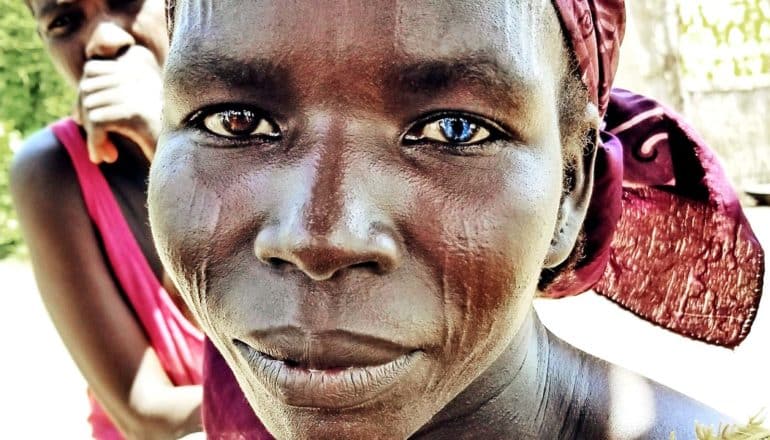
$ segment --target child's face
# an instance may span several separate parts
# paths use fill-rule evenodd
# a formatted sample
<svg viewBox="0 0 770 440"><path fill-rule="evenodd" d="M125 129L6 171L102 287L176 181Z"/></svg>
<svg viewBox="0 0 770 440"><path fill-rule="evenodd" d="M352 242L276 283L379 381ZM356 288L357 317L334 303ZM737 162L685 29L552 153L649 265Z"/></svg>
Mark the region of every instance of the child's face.
<svg viewBox="0 0 770 440"><path fill-rule="evenodd" d="M276 435L294 438L361 438L404 437L418 429L490 366L512 339L527 315L544 262L549 260L560 205L563 165L557 103L558 85L566 60L559 24L549 1L289 1L180 1L165 78L165 128L151 174L149 205L157 246L195 314L234 371L256 413ZM583 221L567 209L565 219Z"/></svg>
<svg viewBox="0 0 770 440"><path fill-rule="evenodd" d="M114 59L123 54L130 45L142 45L154 53L159 65L164 62L167 52L168 40L165 25L164 0L30 0L30 5L38 25L38 30L56 66L72 84L76 85L83 75L83 68L86 61L93 59Z"/></svg>

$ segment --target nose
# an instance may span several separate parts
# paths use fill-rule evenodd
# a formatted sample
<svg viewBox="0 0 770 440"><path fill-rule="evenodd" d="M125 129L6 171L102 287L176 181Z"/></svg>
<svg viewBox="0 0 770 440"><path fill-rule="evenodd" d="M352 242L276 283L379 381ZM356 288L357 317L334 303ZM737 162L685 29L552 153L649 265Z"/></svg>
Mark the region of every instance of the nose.
<svg viewBox="0 0 770 440"><path fill-rule="evenodd" d="M255 255L263 263L271 266L299 270L312 280L318 281L329 280L341 272L355 270L386 274L396 269L402 260L402 243L389 210L375 203L368 185L376 180L363 177L369 168L352 153L346 153L347 148L356 148L341 140L341 130L329 130L329 136L324 136L312 153L291 171L291 177L277 180L294 182L270 192L282 195L257 233L254 244ZM318 131L324 133L324 125L317 122Z"/></svg>
<svg viewBox="0 0 770 440"><path fill-rule="evenodd" d="M120 57L128 48L136 43L134 37L119 22L107 17L97 23L86 46L85 50L87 59L114 59Z"/></svg>
<svg viewBox="0 0 770 440"><path fill-rule="evenodd" d="M319 235L305 228L283 227L279 224L262 228L256 238L254 248L257 259L270 266L280 268L296 268L315 281L328 280L347 270L368 270L378 274L388 274L400 265L401 253L394 231L381 225L373 224L364 230L353 227L339 227L327 234Z"/></svg>

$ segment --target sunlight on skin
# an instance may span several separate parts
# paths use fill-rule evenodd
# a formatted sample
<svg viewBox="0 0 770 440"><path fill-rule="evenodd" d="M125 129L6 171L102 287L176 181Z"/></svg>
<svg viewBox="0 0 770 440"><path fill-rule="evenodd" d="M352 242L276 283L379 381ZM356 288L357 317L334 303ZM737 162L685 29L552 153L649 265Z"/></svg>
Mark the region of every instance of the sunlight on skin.
<svg viewBox="0 0 770 440"><path fill-rule="evenodd" d="M159 424L167 411L167 408L172 407L176 412L170 415L172 420L187 420L199 411L200 400L195 398L200 392L199 386L179 386L173 387L171 382L165 375L149 374L149 370L163 369L154 350L149 346L143 354L142 359L136 372L135 378L130 391L129 398L130 404L140 412L149 416L149 420L153 420L153 416L157 417Z"/></svg>
<svg viewBox="0 0 770 440"><path fill-rule="evenodd" d="M616 367L610 371L609 377L610 381L611 409L611 423L609 431L612 438L643 438L648 431L654 426L655 418L655 403L653 393L649 383L645 379L622 368Z"/></svg>
<svg viewBox="0 0 770 440"><path fill-rule="evenodd" d="M139 407L145 406L147 402L153 400L153 396L148 395L148 391L152 392L159 386L168 385L170 381L166 380L155 383L149 383L145 380L143 381L138 379L154 378L153 376L141 373L147 370L162 368L158 359L152 348L147 347L143 355L135 376L135 379L131 387L129 400L134 406Z"/></svg>

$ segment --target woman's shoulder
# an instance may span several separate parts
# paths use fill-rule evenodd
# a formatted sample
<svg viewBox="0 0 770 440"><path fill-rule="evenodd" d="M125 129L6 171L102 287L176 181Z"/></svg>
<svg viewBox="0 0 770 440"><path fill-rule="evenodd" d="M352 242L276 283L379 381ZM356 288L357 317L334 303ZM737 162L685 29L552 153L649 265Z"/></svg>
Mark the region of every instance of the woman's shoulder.
<svg viewBox="0 0 770 440"><path fill-rule="evenodd" d="M668 439L673 432L677 438L695 438L696 424L717 427L721 424L734 423L730 418L700 402L675 390L632 371L595 358L593 380L587 404L595 420L605 420L604 432L605 438L614 439L641 438Z"/></svg>
<svg viewBox="0 0 770 440"><path fill-rule="evenodd" d="M574 433L568 437L577 438L631 439L636 438L669 439L673 432L677 438L695 438L696 424L717 427L721 424L735 423L730 418L686 395L637 373L596 357L552 336L549 367L551 380L550 384L553 400L567 410L563 432Z"/></svg>

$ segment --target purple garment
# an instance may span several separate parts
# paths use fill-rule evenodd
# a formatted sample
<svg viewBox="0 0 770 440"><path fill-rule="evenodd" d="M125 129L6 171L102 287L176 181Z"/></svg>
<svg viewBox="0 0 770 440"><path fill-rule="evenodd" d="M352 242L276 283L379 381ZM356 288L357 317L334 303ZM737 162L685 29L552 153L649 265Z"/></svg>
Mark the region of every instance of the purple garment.
<svg viewBox="0 0 770 440"><path fill-rule="evenodd" d="M202 413L204 429L208 439L217 440L272 440L273 438L256 416L238 385L232 372L213 344L207 338L204 348L204 380L203 385L204 391Z"/></svg>
<svg viewBox="0 0 770 440"><path fill-rule="evenodd" d="M754 320L761 295L764 270L763 251L740 207L738 199L715 155L680 116L651 99L612 87L625 27L625 0L554 0L565 33L580 67L583 81L605 121L598 152L594 190L584 228L586 239L584 254L573 271L564 271L548 288L545 295L556 298L581 293L592 288L641 317L685 336L728 347L736 346L746 337Z"/></svg>
<svg viewBox="0 0 770 440"><path fill-rule="evenodd" d="M738 200L714 154L679 116L652 100L624 90L614 89L611 94L597 164L594 193L585 226L586 237L585 256L573 271L563 274L546 292L551 298L577 294L592 288L645 319L688 337L732 348L745 338L755 317L762 289L764 259L762 249L741 209Z"/></svg>

